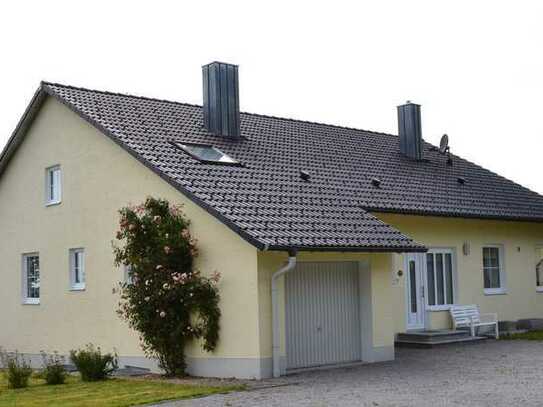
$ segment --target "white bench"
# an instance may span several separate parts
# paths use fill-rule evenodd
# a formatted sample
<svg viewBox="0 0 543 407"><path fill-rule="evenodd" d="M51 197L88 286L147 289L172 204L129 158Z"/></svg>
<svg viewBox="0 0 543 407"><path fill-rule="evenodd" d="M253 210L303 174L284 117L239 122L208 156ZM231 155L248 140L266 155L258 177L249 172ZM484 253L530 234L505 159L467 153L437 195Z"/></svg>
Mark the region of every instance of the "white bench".
<svg viewBox="0 0 543 407"><path fill-rule="evenodd" d="M481 314L477 305L458 305L456 306L451 306L450 313L453 323L453 329L455 330L459 327L466 327L470 328L471 336L475 336L477 327L484 326L495 326L495 338L499 339L498 322L497 314L493 313L485 314Z"/></svg>

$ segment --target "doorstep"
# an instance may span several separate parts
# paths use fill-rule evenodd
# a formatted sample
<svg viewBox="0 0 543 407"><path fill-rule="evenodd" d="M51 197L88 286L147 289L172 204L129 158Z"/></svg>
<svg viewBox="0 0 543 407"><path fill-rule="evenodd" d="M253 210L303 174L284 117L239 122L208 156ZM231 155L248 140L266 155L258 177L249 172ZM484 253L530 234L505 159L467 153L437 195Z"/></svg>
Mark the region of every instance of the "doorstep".
<svg viewBox="0 0 543 407"><path fill-rule="evenodd" d="M397 334L395 345L399 347L432 348L437 346L441 346L455 344L461 344L478 343L488 338L485 337L478 336L472 337L468 331L464 330L447 330L415 330Z"/></svg>

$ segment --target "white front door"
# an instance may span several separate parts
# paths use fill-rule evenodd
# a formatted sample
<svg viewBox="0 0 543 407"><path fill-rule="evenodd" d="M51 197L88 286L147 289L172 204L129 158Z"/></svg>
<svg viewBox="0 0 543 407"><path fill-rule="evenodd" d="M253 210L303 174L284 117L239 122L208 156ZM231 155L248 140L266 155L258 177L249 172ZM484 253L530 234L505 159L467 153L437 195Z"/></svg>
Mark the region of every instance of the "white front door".
<svg viewBox="0 0 543 407"><path fill-rule="evenodd" d="M424 254L420 253L411 253L406 255L406 278L407 318L407 330L418 329L423 329L425 325L425 318L424 279Z"/></svg>

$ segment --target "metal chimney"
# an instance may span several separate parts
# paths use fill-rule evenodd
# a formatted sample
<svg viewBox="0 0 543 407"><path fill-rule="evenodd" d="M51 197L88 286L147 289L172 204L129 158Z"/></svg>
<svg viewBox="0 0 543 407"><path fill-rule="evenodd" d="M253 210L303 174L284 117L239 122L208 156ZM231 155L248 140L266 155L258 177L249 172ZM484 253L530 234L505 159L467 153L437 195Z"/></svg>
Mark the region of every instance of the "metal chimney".
<svg viewBox="0 0 543 407"><path fill-rule="evenodd" d="M240 136L239 92L238 75L238 66L220 62L213 62L202 67L203 81L203 102L204 124L208 131L218 135L235 138Z"/></svg>
<svg viewBox="0 0 543 407"><path fill-rule="evenodd" d="M421 125L421 120L420 105L412 103L409 100L406 104L398 106L398 122L400 145L400 152L404 155L415 160L423 160L423 147Z"/></svg>

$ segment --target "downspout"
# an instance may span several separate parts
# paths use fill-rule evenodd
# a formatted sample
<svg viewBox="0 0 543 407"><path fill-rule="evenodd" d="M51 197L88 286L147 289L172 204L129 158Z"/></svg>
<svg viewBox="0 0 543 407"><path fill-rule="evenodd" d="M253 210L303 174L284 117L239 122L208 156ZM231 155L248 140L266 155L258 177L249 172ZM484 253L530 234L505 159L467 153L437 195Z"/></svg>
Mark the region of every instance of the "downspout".
<svg viewBox="0 0 543 407"><path fill-rule="evenodd" d="M277 284L278 278L290 271L295 267L297 261L296 252L294 249L293 251L289 251L289 256L287 264L272 275L271 288L272 286L272 314L273 346L273 358L272 362L273 366L273 377L280 377L281 372L280 369L280 339L281 337L279 311L279 290Z"/></svg>

